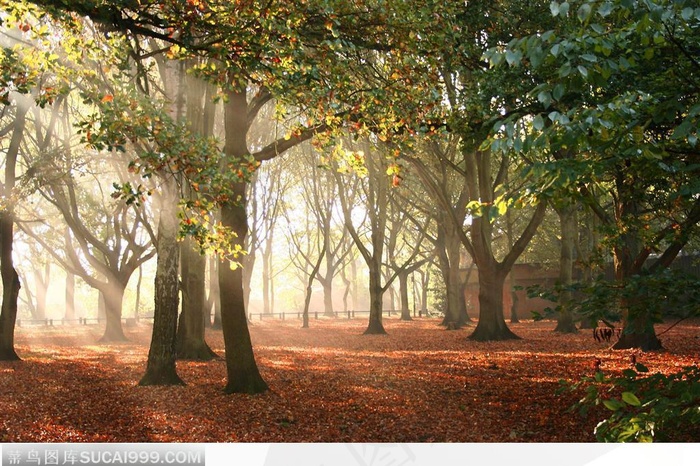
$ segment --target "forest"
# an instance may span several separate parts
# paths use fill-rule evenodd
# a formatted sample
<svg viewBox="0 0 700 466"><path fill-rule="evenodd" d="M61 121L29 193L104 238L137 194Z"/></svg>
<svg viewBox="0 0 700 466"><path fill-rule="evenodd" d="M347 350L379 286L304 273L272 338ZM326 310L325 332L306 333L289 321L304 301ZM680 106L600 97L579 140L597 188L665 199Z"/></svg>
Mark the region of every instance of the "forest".
<svg viewBox="0 0 700 466"><path fill-rule="evenodd" d="M0 0L0 267L3 293L0 317L0 441L38 442L385 441L413 442L698 441L700 437L700 7L695 0L452 1L378 0Z"/></svg>

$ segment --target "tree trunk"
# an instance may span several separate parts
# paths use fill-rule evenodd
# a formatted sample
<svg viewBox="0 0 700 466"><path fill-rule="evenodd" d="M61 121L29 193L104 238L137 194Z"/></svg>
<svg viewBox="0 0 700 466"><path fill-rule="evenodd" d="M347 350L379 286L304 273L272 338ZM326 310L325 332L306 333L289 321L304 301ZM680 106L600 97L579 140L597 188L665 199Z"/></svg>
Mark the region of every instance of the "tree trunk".
<svg viewBox="0 0 700 466"><path fill-rule="evenodd" d="M221 330L221 317L220 294L218 276L220 264L219 260L215 257L213 257L210 262L210 281L209 300L211 301L213 310L213 316L212 329Z"/></svg>
<svg viewBox="0 0 700 466"><path fill-rule="evenodd" d="M18 296L21 287L19 277L14 267L12 255L13 245L13 230L14 220L13 215L9 209L4 212L0 213L0 267L3 289L2 305L0 315L0 361L20 360L14 348L14 332L16 323Z"/></svg>
<svg viewBox="0 0 700 466"><path fill-rule="evenodd" d="M271 276L271 262L270 257L271 253L269 244L268 244L262 254L261 263L262 261L262 282L263 304L263 314L272 314L273 310L271 306L270 292Z"/></svg>
<svg viewBox="0 0 700 466"><path fill-rule="evenodd" d="M634 227L630 228L626 225L630 218L638 218L640 209L637 199L635 181L626 178L624 173L621 169L616 180L619 197L616 207L616 218L619 222L618 229L623 232L615 247L613 248L616 279L618 283L624 284L632 277L640 272L641 264L635 265L636 260L640 253L642 241L639 232ZM653 323L653 317L645 308L643 304L627 301L620 302L623 315L623 329L619 340L613 345L612 349L631 349L636 348L644 351L659 350L663 349L661 342L656 335Z"/></svg>
<svg viewBox="0 0 700 466"><path fill-rule="evenodd" d="M260 393L268 390L268 386L261 376L256 363L248 328L243 286L243 270L240 266L233 269L226 264L221 264L219 268L219 281L223 332L226 354L227 376L227 385L225 389L226 393ZM237 91L228 91L228 101L225 105L225 144L224 151L230 163L234 163L248 153L246 141L247 127L247 104L245 88ZM237 241L243 246L248 230L246 204L246 184L242 182L232 184L232 200L221 207L221 222L224 227L229 227L237 236Z"/></svg>
<svg viewBox="0 0 700 466"><path fill-rule="evenodd" d="M125 289L126 285L115 279L110 279L105 288L101 290L101 294L104 299L106 324L105 330L103 335L98 342L102 343L121 342L128 340L124 334L121 320L122 316L122 308Z"/></svg>
<svg viewBox="0 0 700 466"><path fill-rule="evenodd" d="M408 321L412 320L411 312L409 302L409 287L408 283L409 273L408 271L402 271L398 276L401 301L401 320Z"/></svg>
<svg viewBox="0 0 700 466"><path fill-rule="evenodd" d="M138 276L136 286L136 293L134 303L134 317L137 322L139 321L139 316L141 296L141 291L143 275L143 267L139 265L138 270Z"/></svg>
<svg viewBox="0 0 700 466"><path fill-rule="evenodd" d="M381 285L381 265L376 263L376 259L369 270L370 313L368 326L364 333L365 335L372 334L385 334L387 333L383 326L382 319L382 307L383 302L382 300L384 291Z"/></svg>
<svg viewBox="0 0 700 466"><path fill-rule="evenodd" d="M146 372L140 381L138 385L185 385L176 371L176 363L175 342L177 327L177 317L179 301L179 282L178 278L179 250L177 243L178 223L176 206L177 198L173 180L164 180L163 199L159 216L157 250L157 265L155 281L155 303L153 332L148 357Z"/></svg>
<svg viewBox="0 0 700 466"><path fill-rule="evenodd" d="M578 225L575 205L566 205L555 209L559 215L561 235L561 245L559 271L559 285L563 287L559 297L559 303L560 309L556 327L553 331L563 333L577 333L578 330L575 323L573 314L570 309L572 298L572 291L565 289L572 285L573 281L573 277L574 257Z"/></svg>
<svg viewBox="0 0 700 466"><path fill-rule="evenodd" d="M335 316L333 304L332 287L332 276L329 278L324 278L321 282L323 289L324 312L324 316L329 317L333 317Z"/></svg>
<svg viewBox="0 0 700 466"><path fill-rule="evenodd" d="M439 227L442 233L441 237L445 239L440 242L444 248L444 252L440 251L439 256L441 269L446 288L447 307L442 324L448 329L457 329L463 327L467 322L471 321L467 313L460 267L461 249L461 243L452 225L446 222L444 225Z"/></svg>
<svg viewBox="0 0 700 466"><path fill-rule="evenodd" d="M248 328L243 289L243 272L241 266L233 270L226 264L221 265L219 271L220 292L222 313L222 326L226 351L226 356L228 383L225 389L226 393L247 393L251 394L260 393L269 389L259 372L255 360ZM247 221L245 207L245 192L243 183L239 183L236 187L237 193L241 195L240 205L227 205L222 208L222 224L226 227L232 228L238 235L238 240L242 242L247 230Z"/></svg>
<svg viewBox="0 0 700 466"><path fill-rule="evenodd" d="M313 283L316 278L321 266L327 247L327 243L325 239L323 245L317 261L312 270L308 278L306 290L305 300L303 312L303 323L302 328L309 328L309 310L312 294Z"/></svg>
<svg viewBox="0 0 700 466"><path fill-rule="evenodd" d="M521 339L511 331L505 322L503 308L503 293L506 274L501 271L496 264L483 264L479 269L479 318L478 323L474 331L468 338L477 341L495 341L517 339Z"/></svg>
<svg viewBox="0 0 700 466"><path fill-rule="evenodd" d="M20 360L14 348L14 336L18 305L19 294L21 286L18 274L14 267L12 254L14 235L14 212L11 200L16 180L16 162L26 123L26 116L29 106L18 105L15 117L13 132L5 157L5 177L2 195L6 204L5 209L0 211L0 272L3 288L2 303L0 309L0 360Z"/></svg>
<svg viewBox="0 0 700 466"><path fill-rule="evenodd" d="M40 319L46 319L46 309L48 290L50 279L50 264L48 261L45 265L43 270L38 269L34 269L34 280L36 288L36 311L35 318Z"/></svg>
<svg viewBox="0 0 700 466"><path fill-rule="evenodd" d="M183 304L177 332L176 345L177 358L181 359L207 361L217 357L216 353L209 347L205 340L205 330L204 323L206 303L205 298L205 286L206 258L195 250L194 240L188 239L181 244L181 267Z"/></svg>
<svg viewBox="0 0 700 466"><path fill-rule="evenodd" d="M66 271L66 280L65 287L66 285L65 296L65 308L64 319L68 320L72 320L76 318L75 311L75 275L68 271Z"/></svg>

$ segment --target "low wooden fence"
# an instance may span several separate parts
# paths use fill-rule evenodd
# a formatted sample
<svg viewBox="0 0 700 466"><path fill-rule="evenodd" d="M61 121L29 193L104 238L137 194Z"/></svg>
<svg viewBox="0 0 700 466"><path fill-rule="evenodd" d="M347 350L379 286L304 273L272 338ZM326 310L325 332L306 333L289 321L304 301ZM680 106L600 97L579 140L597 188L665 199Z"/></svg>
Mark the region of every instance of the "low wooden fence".
<svg viewBox="0 0 700 466"><path fill-rule="evenodd" d="M302 319L303 314L300 310L295 312L283 312L261 313L249 313L249 320L253 320L276 319L280 320L293 319ZM327 317L352 319L358 316L369 315L370 311L363 311L350 310L339 312L337 311L331 316L319 311L309 312L309 318L317 320L320 318L329 318ZM412 317L436 317L437 313L426 310L412 310ZM400 310L383 310L382 313L389 317L402 315Z"/></svg>
<svg viewBox="0 0 700 466"><path fill-rule="evenodd" d="M106 318L93 318L79 317L74 319L67 319L63 318L55 319L51 318L39 319L17 319L16 324L17 327L42 326L50 327L62 325L79 325L100 324L105 322ZM134 318L122 318L122 323L126 326L132 326L141 321L153 322L153 317L139 317L138 319Z"/></svg>

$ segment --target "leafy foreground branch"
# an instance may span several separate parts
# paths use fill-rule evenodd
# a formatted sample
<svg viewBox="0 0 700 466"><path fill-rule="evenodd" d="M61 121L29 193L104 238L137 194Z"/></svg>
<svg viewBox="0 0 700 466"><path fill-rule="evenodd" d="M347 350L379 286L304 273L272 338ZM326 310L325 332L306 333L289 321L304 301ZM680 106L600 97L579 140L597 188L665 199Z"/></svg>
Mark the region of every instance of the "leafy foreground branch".
<svg viewBox="0 0 700 466"><path fill-rule="evenodd" d="M594 431L597 440L601 442L647 442L658 441L673 442L700 438L700 370L698 366L686 367L678 372L669 375L658 373L647 375L648 368L636 362L633 369L625 369L620 376L609 376L598 370L593 377L585 377L579 382L572 384L562 381L562 392L575 391L584 386L586 394L571 410L578 410L583 415L587 415L590 408L602 405L611 412L611 416L598 423Z"/></svg>

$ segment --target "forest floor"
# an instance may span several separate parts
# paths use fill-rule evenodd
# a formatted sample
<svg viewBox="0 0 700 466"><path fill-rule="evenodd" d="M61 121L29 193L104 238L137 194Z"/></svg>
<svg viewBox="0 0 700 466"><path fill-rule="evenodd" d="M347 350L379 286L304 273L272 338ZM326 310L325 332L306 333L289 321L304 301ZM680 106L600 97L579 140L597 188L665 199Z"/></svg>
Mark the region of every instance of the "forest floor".
<svg viewBox="0 0 700 466"><path fill-rule="evenodd" d="M423 318L408 322L385 318L386 336L364 336L365 319L312 319L310 329L302 329L298 320L266 320L253 322L250 326L258 367L272 390L259 396L223 394L226 372L223 358L209 362L179 361L177 370L187 385L171 387L138 387L137 382L144 373L151 327L143 323L125 329L130 342L117 344L97 344L101 329L96 326L17 328L16 343L22 362L0 362L0 442L593 442L593 428L606 412L594 411L584 418L567 410L582 394L556 395L560 380L576 381L594 372L594 361L600 358L602 371L617 372L628 367L633 351L611 351L607 343L596 342L588 329L575 335L554 334L554 322L526 322L509 325L523 340L483 343L466 340L471 328L449 331L438 325L439 320ZM683 322L661 336L666 351L637 354L637 360L655 371L671 372L700 362L700 321ZM222 333L208 329L207 340L216 353L223 354ZM672 324L663 324L656 329L660 334Z"/></svg>

